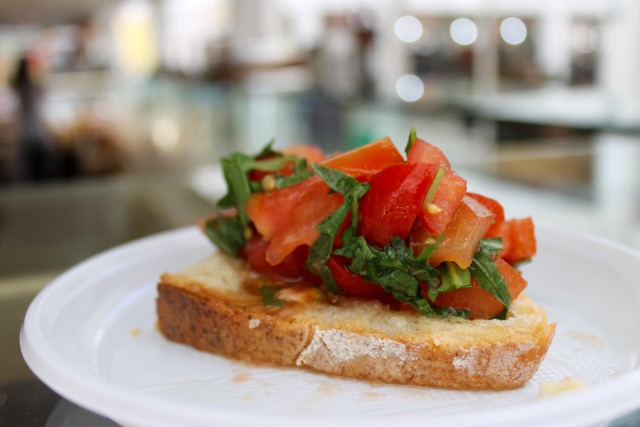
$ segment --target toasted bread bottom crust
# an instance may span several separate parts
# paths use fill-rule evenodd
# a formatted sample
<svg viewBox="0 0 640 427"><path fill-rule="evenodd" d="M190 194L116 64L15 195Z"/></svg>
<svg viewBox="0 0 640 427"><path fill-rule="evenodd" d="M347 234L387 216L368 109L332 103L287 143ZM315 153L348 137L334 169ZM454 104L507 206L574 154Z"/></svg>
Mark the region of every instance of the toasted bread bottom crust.
<svg viewBox="0 0 640 427"><path fill-rule="evenodd" d="M240 307L235 307L222 299L212 298L206 294L190 291L162 283L158 287L157 310L161 332L170 340L187 344L201 350L255 363L268 364L280 366L293 366L299 355L311 339L311 328L307 325L296 324L275 318L265 319L264 315L258 316L249 309L244 310Z"/></svg>
<svg viewBox="0 0 640 427"><path fill-rule="evenodd" d="M272 310L259 302L236 299L223 293L219 294L184 276L166 274L158 285L157 310L160 331L170 340L190 345L198 349L240 360L275 366L299 366L341 376L394 383L461 389L508 389L521 386L534 375L546 353L555 330L555 324L548 324L541 309L543 319L536 319L531 326L525 326L524 339L522 331L512 341L501 338L494 341L485 337L469 344L454 339L450 342L446 337L430 338L429 333L414 337L388 335L378 330L325 323L297 315L301 310L287 308ZM434 320L434 328L438 328L438 320Z"/></svg>

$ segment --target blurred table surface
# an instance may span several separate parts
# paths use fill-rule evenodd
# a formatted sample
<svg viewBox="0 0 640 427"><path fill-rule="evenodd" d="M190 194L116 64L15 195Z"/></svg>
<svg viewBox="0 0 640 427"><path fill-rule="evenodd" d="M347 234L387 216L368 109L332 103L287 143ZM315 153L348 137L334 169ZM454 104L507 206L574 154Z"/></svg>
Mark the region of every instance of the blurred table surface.
<svg viewBox="0 0 640 427"><path fill-rule="evenodd" d="M212 161L175 173L129 175L97 178L35 186L21 185L0 187L0 344L0 426L114 426L113 422L87 411L60 397L35 378L23 361L18 344L18 334L28 305L39 290L60 273L81 261L106 249L142 236L191 224L211 212L214 201L224 190L219 183L219 170ZM640 140L634 136L604 133L591 136L588 144L514 144L515 149L497 146L494 142L471 149L460 142L461 137L452 138L442 120L425 123L423 115L417 114L419 134L437 144L443 140L452 153L452 160L458 172L468 180L469 190L489 195L503 202L508 215L514 217L533 216L536 221L564 226L605 237L640 250ZM380 130L402 128L401 140L416 114L386 123L376 123ZM369 122L362 118L362 111L350 114L351 131L371 126L378 113L369 114ZM589 170L585 176L573 182L562 174L586 166ZM640 425L637 416L609 423L608 425ZM251 141L252 135L244 130L243 139ZM266 100L262 99L253 109L259 110ZM492 156L481 155L487 149L491 150ZM466 132L455 126L459 136ZM250 142L243 149L255 148Z"/></svg>

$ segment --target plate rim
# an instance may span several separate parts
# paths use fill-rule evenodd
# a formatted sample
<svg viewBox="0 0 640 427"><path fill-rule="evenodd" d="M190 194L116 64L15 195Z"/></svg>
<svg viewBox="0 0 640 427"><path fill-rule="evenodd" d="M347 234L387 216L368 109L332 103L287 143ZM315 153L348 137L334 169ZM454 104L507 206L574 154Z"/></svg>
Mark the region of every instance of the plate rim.
<svg viewBox="0 0 640 427"><path fill-rule="evenodd" d="M220 424L297 426L302 425L313 427L326 424L328 420L336 426L375 426L388 424L389 419L375 420L363 420L331 418L321 421L310 418L288 417L270 417L266 421L263 415L239 414L235 412L169 402L154 396L146 395L109 381L94 371L91 380L76 372L65 372L69 362L54 351L41 333L38 314L50 297L70 280L84 272L95 264L108 259L122 257L163 241L179 240L194 249L208 245L213 248L206 238L198 238L199 234L197 227L189 226L154 234L119 245L90 257L64 272L43 288L29 305L20 333L20 346L24 358L30 368L44 383L66 399L97 413L128 425L170 425L184 421L184 414L189 413L188 422L195 426L210 425L214 420ZM601 395L627 396L626 400L616 399L605 408L598 411L601 421L640 408L640 365L634 368L607 382L590 386L590 393L579 393L517 404L507 408L489 408L475 412L473 421L467 414L436 416L429 421L462 422L480 426L519 421L521 425L535 425L540 422L539 413L545 412L545 425L549 422L548 415L570 415L570 420L557 419L557 425L571 425L592 420L587 411L576 414L575 406L586 407L601 404ZM559 235L591 244L603 245L615 251L640 259L640 251L594 234L564 229L549 224L536 224L540 236ZM137 409L147 409L142 417L134 411L121 411L135 401ZM162 244L163 250L155 256L172 252L178 246ZM156 418L149 424L149 412L156 414ZM414 413L405 420L421 416ZM574 409L567 414L566 406ZM158 399L163 403L158 409ZM560 241L556 237L555 246ZM635 399L628 397L636 395Z"/></svg>

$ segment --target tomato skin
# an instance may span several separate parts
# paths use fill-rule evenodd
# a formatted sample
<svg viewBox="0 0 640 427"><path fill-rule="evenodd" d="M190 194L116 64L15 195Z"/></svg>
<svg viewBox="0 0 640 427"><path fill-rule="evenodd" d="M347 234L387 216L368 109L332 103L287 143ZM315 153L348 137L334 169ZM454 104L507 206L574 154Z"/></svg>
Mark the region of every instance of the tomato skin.
<svg viewBox="0 0 640 427"><path fill-rule="evenodd" d="M323 151L320 147L314 145L306 144L296 144L284 148L280 151L286 155L295 155L302 158L306 159L308 163L315 163L323 161L325 159L325 155Z"/></svg>
<svg viewBox="0 0 640 427"><path fill-rule="evenodd" d="M502 238L502 244L503 248L498 252L498 256L504 259L505 255L509 253L511 249L511 231L510 222L506 221L503 221L498 223L494 223L489 229L485 235L486 238Z"/></svg>
<svg viewBox="0 0 640 427"><path fill-rule="evenodd" d="M513 219L505 220L504 209L496 200L474 193L469 193L468 195L483 204L494 213L496 217L495 221L487 231L485 237L490 238L502 238L503 249L497 254L502 258L509 263L513 264L528 258L532 258L537 252L537 245L535 234L534 223L530 217L519 219Z"/></svg>
<svg viewBox="0 0 640 427"><path fill-rule="evenodd" d="M398 150L389 137L378 140L349 151L337 155L320 162L321 165L339 170L353 177L368 177L386 168L386 167L404 162L403 157Z"/></svg>
<svg viewBox="0 0 640 427"><path fill-rule="evenodd" d="M423 204L419 217L421 222L426 229L433 234L438 235L444 231L461 203L466 193L467 185L467 181L451 170L446 170L444 177L441 180L434 198L430 203ZM429 205L435 206L438 211L432 212Z"/></svg>
<svg viewBox="0 0 640 427"><path fill-rule="evenodd" d="M537 253L537 242L535 236L535 230L533 221L530 217L519 219L511 219L506 222L509 228L508 233L509 246L503 255L504 260L511 264L527 259L531 258Z"/></svg>
<svg viewBox="0 0 640 427"><path fill-rule="evenodd" d="M496 317L504 310L504 306L500 302L495 299L491 293L479 287L476 280L472 279L472 288L465 288L439 294L433 303L440 307L452 307L459 310L470 310L469 319L488 319ZM494 262L507 284L510 296L512 301L516 299L526 287L527 283L520 273L499 257L495 257ZM427 296L425 287L423 289L423 295Z"/></svg>
<svg viewBox="0 0 640 427"><path fill-rule="evenodd" d="M419 138L416 138L407 155L407 162L416 163L430 163L437 164L447 169L451 168L450 162L444 153L437 147Z"/></svg>
<svg viewBox="0 0 640 427"><path fill-rule="evenodd" d="M371 299L385 299L388 293L380 287L374 284L366 282L363 278L349 270L346 264L350 261L345 257L332 255L326 263L336 283L340 289L350 296Z"/></svg>
<svg viewBox="0 0 640 427"><path fill-rule="evenodd" d="M316 229L320 222L337 209L343 203L343 196L338 193L329 193L329 186L318 176L314 176L306 180L288 187L272 191L252 194L245 207L246 211L260 235L271 242L266 253L266 261L272 265L277 265L299 246L304 245L311 246L320 233Z"/></svg>
<svg viewBox="0 0 640 427"><path fill-rule="evenodd" d="M479 242L485 235L487 230L493 222L494 214L484 206L471 197L465 196L462 201L458 209L445 229L443 238L439 246L429 259L430 263L436 266L443 262L448 261L456 262L462 268L468 268L472 261Z"/></svg>
<svg viewBox="0 0 640 427"><path fill-rule="evenodd" d="M475 193L470 192L466 194L484 205L486 207L496 216L494 222L487 232L487 237L498 237L500 230L501 225L505 220L505 215L503 206L499 202L494 199Z"/></svg>
<svg viewBox="0 0 640 427"><path fill-rule="evenodd" d="M404 240L408 235L421 208L424 196L439 166L431 164L401 163L387 168L372 176L369 183L370 187L366 194L360 199L359 208L358 233L364 237L369 243L379 247L383 247L390 242L392 237L397 236Z"/></svg>
<svg viewBox="0 0 640 427"><path fill-rule="evenodd" d="M308 255L308 246L300 246L284 258L279 264L273 265L269 264L266 259L266 255L270 242L255 234L245 245L241 251L243 257L247 259L251 267L252 271L272 276L288 279L297 279L305 275L305 269L304 265Z"/></svg>
<svg viewBox="0 0 640 427"><path fill-rule="evenodd" d="M502 238L503 249L497 254L511 265L523 260L532 258L537 253L537 242L535 236L535 228L531 217L519 219L511 219L492 225L485 235L488 238Z"/></svg>

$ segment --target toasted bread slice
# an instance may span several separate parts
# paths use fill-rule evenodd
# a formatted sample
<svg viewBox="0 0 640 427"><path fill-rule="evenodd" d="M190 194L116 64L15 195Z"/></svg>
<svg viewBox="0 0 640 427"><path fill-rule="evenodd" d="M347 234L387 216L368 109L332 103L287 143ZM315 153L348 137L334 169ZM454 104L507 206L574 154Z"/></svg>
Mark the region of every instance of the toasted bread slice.
<svg viewBox="0 0 640 427"><path fill-rule="evenodd" d="M259 293L247 290L266 279L250 272L246 263L217 252L210 257L180 273L163 275L158 286L157 309L160 330L168 339L193 346L198 349L253 363L280 366L298 366L341 376L394 383L464 389L511 389L522 385L534 375L546 353L555 330L555 324L547 322L546 313L525 294L512 303L507 320L470 320L455 318L426 318L415 312L392 310L379 302L347 298L327 299L315 288L288 287L278 292L277 297L288 302L281 307L265 306Z"/></svg>

